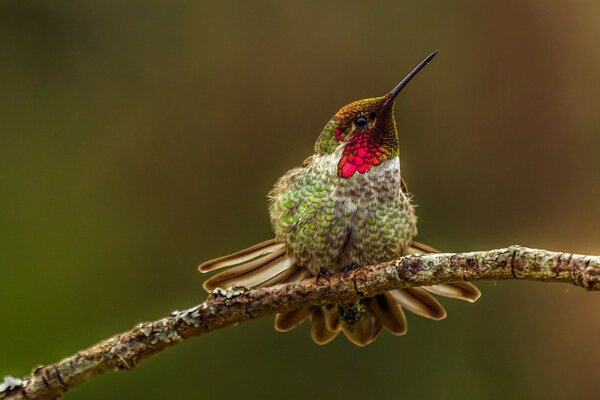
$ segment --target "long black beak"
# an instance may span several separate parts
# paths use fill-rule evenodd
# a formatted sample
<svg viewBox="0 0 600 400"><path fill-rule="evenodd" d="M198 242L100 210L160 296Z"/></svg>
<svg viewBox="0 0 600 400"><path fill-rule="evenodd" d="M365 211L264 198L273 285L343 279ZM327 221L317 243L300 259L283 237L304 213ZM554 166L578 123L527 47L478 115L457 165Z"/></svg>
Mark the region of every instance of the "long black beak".
<svg viewBox="0 0 600 400"><path fill-rule="evenodd" d="M394 102L395 99L399 93L417 73L421 71L436 55L438 52L437 50L429 55L414 68L401 82L397 84L387 96L387 98L382 106L382 108L386 107Z"/></svg>

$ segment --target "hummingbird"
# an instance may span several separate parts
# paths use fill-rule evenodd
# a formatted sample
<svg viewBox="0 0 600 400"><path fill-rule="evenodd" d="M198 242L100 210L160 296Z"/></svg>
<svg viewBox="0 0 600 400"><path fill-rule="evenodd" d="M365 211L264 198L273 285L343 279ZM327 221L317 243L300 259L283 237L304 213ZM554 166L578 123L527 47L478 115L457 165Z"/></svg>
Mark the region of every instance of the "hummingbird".
<svg viewBox="0 0 600 400"><path fill-rule="evenodd" d="M279 178L268 195L268 205L274 238L235 253L205 262L198 267L201 272L223 271L205 281L203 286L208 291L233 287L256 288L298 281L311 277L320 277L413 254L438 252L433 248L413 240L417 233L417 220L411 194L401 176L399 138L394 116L394 104L399 93L436 55L437 51L430 54L386 95L355 101L342 107L325 125L314 146L314 154ZM465 281L447 284L394 290L350 304L332 304L324 306L311 306L275 315L275 329L283 332L291 330L306 320L311 320L311 336L316 344L327 344L341 332L355 345L364 346L372 342L384 327L394 335L403 335L408 331L404 310L435 320L446 318L446 312L434 295L474 302L481 295L477 287Z"/></svg>

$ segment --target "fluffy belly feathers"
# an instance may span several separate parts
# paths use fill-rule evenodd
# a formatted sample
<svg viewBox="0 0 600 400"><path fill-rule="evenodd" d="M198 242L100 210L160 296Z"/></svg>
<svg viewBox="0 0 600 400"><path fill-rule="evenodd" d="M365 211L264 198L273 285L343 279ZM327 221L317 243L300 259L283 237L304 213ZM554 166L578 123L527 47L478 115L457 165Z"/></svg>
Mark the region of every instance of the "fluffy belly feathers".
<svg viewBox="0 0 600 400"><path fill-rule="evenodd" d="M399 158L394 158L383 162L364 174L355 174L347 180L337 175L337 154L316 156L308 166L291 170L278 181L269 195L271 201L269 210L277 241L285 243L287 253L294 256L298 264L308 269L314 274L324 269L334 273L349 265L364 265L385 261L404 254L416 233L416 219L413 208L408 198L401 189Z"/></svg>

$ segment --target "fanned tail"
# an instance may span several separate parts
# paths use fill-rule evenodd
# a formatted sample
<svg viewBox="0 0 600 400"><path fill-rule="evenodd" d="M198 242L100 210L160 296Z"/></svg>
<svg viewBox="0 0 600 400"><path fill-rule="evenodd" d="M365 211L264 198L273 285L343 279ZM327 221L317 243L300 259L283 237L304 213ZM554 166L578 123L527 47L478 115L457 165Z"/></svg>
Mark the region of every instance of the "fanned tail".
<svg viewBox="0 0 600 400"><path fill-rule="evenodd" d="M226 268L226 270L215 275L204 282L203 286L209 292L217 288L227 288L233 286L239 286L249 288L255 288L274 285L284 282L299 271L295 261L294 257L285 254L285 248L284 244L277 243L273 240L269 240L233 254L208 261L202 264L197 268L202 272L209 272Z"/></svg>
<svg viewBox="0 0 600 400"><path fill-rule="evenodd" d="M360 300L366 311L365 316L350 329L340 318L337 305L311 306L275 315L275 329L282 332L289 331L308 319L312 321L311 338L318 344L327 344L342 331L355 345L364 346L372 342L384 327L394 335L404 335L407 331L407 324L404 309L427 318L438 320L446 318L446 311L432 294L473 302L479 298L481 293L473 284L466 282L394 290L377 296ZM205 262L198 267L201 272L209 272L226 269L207 280L203 286L209 292L217 288L227 288L233 286L240 286L248 288L255 288L300 281L311 276L309 271L297 265L294 257L285 253L285 245L272 239L258 244L241 251ZM438 253L435 249L417 242L413 242L407 254Z"/></svg>
<svg viewBox="0 0 600 400"><path fill-rule="evenodd" d="M344 326L343 330L346 336L356 345L364 346L374 341L383 326L391 333L398 336L403 335L407 332L407 323L404 309L421 316L435 320L440 320L446 317L447 313L443 307L432 294L444 297L458 299L473 302L477 300L481 294L478 288L472 284L467 282L454 283L394 290L359 301L366 307L368 312L365 318L355 325L354 329L350 330ZM415 254L438 253L438 251L431 247L418 242L413 242L406 254Z"/></svg>

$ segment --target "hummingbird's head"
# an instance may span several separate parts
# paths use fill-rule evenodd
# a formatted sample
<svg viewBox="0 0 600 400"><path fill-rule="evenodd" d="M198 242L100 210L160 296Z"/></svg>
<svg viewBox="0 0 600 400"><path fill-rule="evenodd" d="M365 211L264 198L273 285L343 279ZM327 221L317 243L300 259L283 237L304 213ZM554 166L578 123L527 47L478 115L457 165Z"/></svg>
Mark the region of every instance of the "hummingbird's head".
<svg viewBox="0 0 600 400"><path fill-rule="evenodd" d="M399 156L398 136L394 116L394 103L398 94L406 85L437 53L437 51L428 56L403 79L394 89L384 96L360 100L351 103L342 107L326 125L315 145L315 153L320 154L331 154L336 152L339 147L344 146L338 164L338 175L343 178L349 178L357 172L362 174L386 160Z"/></svg>

